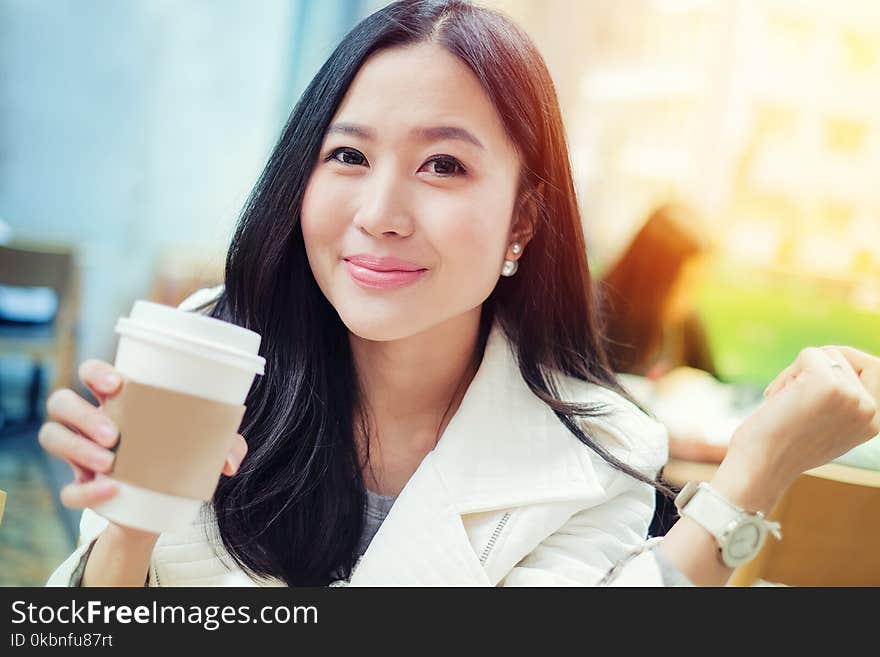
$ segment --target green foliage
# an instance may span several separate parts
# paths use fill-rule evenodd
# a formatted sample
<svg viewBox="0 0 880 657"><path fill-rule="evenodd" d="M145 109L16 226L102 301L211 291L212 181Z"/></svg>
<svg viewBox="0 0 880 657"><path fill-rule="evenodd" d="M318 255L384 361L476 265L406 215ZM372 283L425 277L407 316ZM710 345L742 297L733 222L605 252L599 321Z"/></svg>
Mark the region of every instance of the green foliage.
<svg viewBox="0 0 880 657"><path fill-rule="evenodd" d="M697 306L704 320L717 367L722 378L727 381L765 385L794 360L802 347L832 344L845 344L880 355L880 313L856 308L848 301L853 283L745 271L719 265L711 274L698 293Z"/></svg>

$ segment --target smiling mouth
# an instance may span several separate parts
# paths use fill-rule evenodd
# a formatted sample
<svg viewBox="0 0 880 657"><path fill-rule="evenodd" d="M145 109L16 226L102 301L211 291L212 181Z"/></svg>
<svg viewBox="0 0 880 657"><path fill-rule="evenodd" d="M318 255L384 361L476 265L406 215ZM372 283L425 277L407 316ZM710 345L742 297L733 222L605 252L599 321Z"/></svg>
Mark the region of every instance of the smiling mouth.
<svg viewBox="0 0 880 657"><path fill-rule="evenodd" d="M426 269L412 262L391 256L379 256L371 254L359 254L345 257L342 259L357 266L379 272L398 271L404 271L406 272L422 270Z"/></svg>
<svg viewBox="0 0 880 657"><path fill-rule="evenodd" d="M346 259L345 261L350 263L355 266L365 269L380 273L393 272L401 272L412 273L426 270L426 268L412 268L390 267L384 267L369 265Z"/></svg>
<svg viewBox="0 0 880 657"><path fill-rule="evenodd" d="M407 286L420 280L428 270L424 268L407 270L401 269L376 269L345 259L346 269L353 280L358 284L364 287L376 289L395 289Z"/></svg>

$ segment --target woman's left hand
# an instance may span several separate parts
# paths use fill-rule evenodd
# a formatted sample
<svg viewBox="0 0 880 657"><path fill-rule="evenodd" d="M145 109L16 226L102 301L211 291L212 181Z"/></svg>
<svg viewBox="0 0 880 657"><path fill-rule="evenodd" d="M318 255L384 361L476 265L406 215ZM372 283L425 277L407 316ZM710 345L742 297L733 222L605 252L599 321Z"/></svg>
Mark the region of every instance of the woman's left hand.
<svg viewBox="0 0 880 657"><path fill-rule="evenodd" d="M779 494L802 472L824 464L880 433L880 359L850 347L829 347L803 349L792 365L785 369L767 388L765 401L739 428L733 436L723 467L731 474L730 479L753 479L752 483L770 493L768 500Z"/></svg>

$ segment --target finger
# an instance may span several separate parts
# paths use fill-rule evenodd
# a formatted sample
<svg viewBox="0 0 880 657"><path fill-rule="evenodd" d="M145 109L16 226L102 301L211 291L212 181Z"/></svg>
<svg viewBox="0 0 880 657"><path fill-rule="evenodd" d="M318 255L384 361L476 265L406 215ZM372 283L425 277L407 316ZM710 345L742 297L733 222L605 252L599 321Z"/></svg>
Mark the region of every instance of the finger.
<svg viewBox="0 0 880 657"><path fill-rule="evenodd" d="M841 351L834 347L830 347L826 346L821 348L824 353L833 361L832 370L836 373L850 385L858 389L863 388L857 374L848 360L844 356ZM840 366L836 368L835 364Z"/></svg>
<svg viewBox="0 0 880 657"><path fill-rule="evenodd" d="M850 347L831 347L830 350L838 352L841 357L845 358L852 368L857 383L863 392L867 394L866 407L870 406L874 411L873 418L869 424L871 436L880 435L880 359Z"/></svg>
<svg viewBox="0 0 880 657"><path fill-rule="evenodd" d="M70 463L85 469L98 472L106 472L110 470L115 456L112 452L83 436L76 434L67 427L56 422L47 422L42 425L38 434L38 442L46 451Z"/></svg>
<svg viewBox="0 0 880 657"><path fill-rule="evenodd" d="M765 388L764 395L766 397L772 396L774 394L784 387L784 386L794 374L794 365L790 365L780 372L774 380Z"/></svg>
<svg viewBox="0 0 880 657"><path fill-rule="evenodd" d="M851 362L838 347L822 347L823 351L830 360L839 365L839 367L833 367L833 371L844 381L851 394L855 395L858 400L858 410L867 421L867 431L866 438L870 438L880 433L880 405L877 397L872 393L871 384L871 376L880 376L870 362L865 362L866 367L862 370L862 377L857 374Z"/></svg>
<svg viewBox="0 0 880 657"><path fill-rule="evenodd" d="M85 469L71 462L69 464L73 473L73 481L76 483L84 483L93 480L95 477L95 471Z"/></svg>
<svg viewBox="0 0 880 657"><path fill-rule="evenodd" d="M794 362L780 373L765 392L765 397L773 396L791 384L796 382L808 370L815 372L824 378L831 379L835 376L831 366L833 362L819 347L807 347L800 352Z"/></svg>
<svg viewBox="0 0 880 657"><path fill-rule="evenodd" d="M880 368L880 358L854 348L849 346L842 346L834 345L830 347L839 351L848 361L858 375L863 370L867 368Z"/></svg>
<svg viewBox="0 0 880 657"><path fill-rule="evenodd" d="M823 349L816 347L808 347L801 351L795 364L795 379L803 372L807 370L811 370L828 378L835 376L832 367L834 362Z"/></svg>
<svg viewBox="0 0 880 657"><path fill-rule="evenodd" d="M861 383L874 398L880 403L880 358L871 355L848 346L835 347L847 360L852 366Z"/></svg>
<svg viewBox="0 0 880 657"><path fill-rule="evenodd" d="M83 383L97 399L99 405L103 404L106 398L113 396L119 392L123 382L121 375L107 362L95 359L88 359L81 364L78 371L79 377Z"/></svg>
<svg viewBox="0 0 880 657"><path fill-rule="evenodd" d="M862 384L874 401L876 406L880 409L880 368L865 368L859 377ZM880 416L880 410L878 410L878 416ZM876 421L880 424L880 418ZM878 431L880 431L880 425L878 425Z"/></svg>
<svg viewBox="0 0 880 657"><path fill-rule="evenodd" d="M775 390L782 375L786 372L788 368L785 368L770 381L766 386L763 393L765 397L773 391Z"/></svg>
<svg viewBox="0 0 880 657"><path fill-rule="evenodd" d="M244 438L240 434L236 434L224 465L223 473L229 476L234 475L238 470L247 452L247 444Z"/></svg>
<svg viewBox="0 0 880 657"><path fill-rule="evenodd" d="M81 508L90 507L100 502L106 501L117 493L117 487L114 481L108 478L101 478L85 483L71 483L61 489L60 498L63 505L69 508Z"/></svg>
<svg viewBox="0 0 880 657"><path fill-rule="evenodd" d="M224 464L223 473L229 476L234 475L238 470L247 452L247 444L244 438L240 434L236 434Z"/></svg>
<svg viewBox="0 0 880 657"><path fill-rule="evenodd" d="M52 419L80 432L85 436L107 447L113 446L118 438L118 430L112 421L97 408L69 389L62 389L51 394L47 401L47 412Z"/></svg>

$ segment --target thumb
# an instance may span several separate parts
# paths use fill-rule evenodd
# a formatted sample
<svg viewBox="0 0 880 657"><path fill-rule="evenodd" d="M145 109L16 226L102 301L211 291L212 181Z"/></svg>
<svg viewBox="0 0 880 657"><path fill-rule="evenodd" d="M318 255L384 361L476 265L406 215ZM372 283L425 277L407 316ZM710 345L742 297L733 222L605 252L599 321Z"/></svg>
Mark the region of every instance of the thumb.
<svg viewBox="0 0 880 657"><path fill-rule="evenodd" d="M241 434L235 434L232 445L227 455L222 472L228 476L233 476L238 470L247 453L248 449L247 442Z"/></svg>

